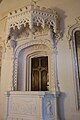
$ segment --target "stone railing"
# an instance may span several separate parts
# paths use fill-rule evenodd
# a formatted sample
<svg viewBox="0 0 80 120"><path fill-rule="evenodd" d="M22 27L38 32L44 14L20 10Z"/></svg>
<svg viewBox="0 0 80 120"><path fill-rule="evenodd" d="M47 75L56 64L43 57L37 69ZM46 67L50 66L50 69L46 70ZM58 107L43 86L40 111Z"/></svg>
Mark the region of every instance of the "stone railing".
<svg viewBox="0 0 80 120"><path fill-rule="evenodd" d="M11 92L7 92L6 97L7 98L6 101L6 111L5 120L57 120L56 104L56 95L55 95L50 92L33 92L35 91L31 92L32 91L28 92L27 91L23 92L17 91L13 91Z"/></svg>

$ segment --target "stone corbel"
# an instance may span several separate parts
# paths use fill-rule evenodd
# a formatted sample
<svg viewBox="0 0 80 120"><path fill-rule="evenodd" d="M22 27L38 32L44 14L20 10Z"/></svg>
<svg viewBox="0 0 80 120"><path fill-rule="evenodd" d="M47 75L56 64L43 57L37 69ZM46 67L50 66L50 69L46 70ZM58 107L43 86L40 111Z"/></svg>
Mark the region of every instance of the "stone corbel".
<svg viewBox="0 0 80 120"><path fill-rule="evenodd" d="M57 45L58 41L62 39L62 32L59 32L55 33L54 28L53 30L52 25L49 29L49 32L48 33L51 39L51 43L52 43L54 48L58 46Z"/></svg>
<svg viewBox="0 0 80 120"><path fill-rule="evenodd" d="M57 44L59 40L62 40L62 32L61 31L56 33L55 34L56 42Z"/></svg>
<svg viewBox="0 0 80 120"><path fill-rule="evenodd" d="M14 38L14 37L13 35L9 41L8 39L8 43L11 49L12 48L14 50L16 46L16 42Z"/></svg>
<svg viewBox="0 0 80 120"><path fill-rule="evenodd" d="M13 52L16 46L16 36L15 38L16 34L11 35L10 33L9 35L6 42L7 47L11 49Z"/></svg>

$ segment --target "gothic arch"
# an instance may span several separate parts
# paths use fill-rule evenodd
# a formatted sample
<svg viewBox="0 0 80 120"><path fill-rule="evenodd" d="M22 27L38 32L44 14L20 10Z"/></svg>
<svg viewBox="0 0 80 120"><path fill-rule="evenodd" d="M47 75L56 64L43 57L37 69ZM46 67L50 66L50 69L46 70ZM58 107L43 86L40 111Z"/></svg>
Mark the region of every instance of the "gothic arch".
<svg viewBox="0 0 80 120"><path fill-rule="evenodd" d="M50 75L50 79L52 79L54 81L54 64L53 60L54 56L54 48L53 44L51 44L50 40L45 39L47 40L45 40L36 40L28 42L22 45L17 47L14 54L14 58L13 71L13 77L14 75L13 79L14 83L13 82L14 86L13 84L15 90L17 90L17 80L18 82L17 74L19 77L18 73L18 69L19 63L18 64L19 60L19 56L21 52L27 50L27 54L25 54L25 57L24 59L25 61L26 57L29 59L31 55L32 58L33 54L35 57L35 55L39 56L39 55L43 54L43 56L48 55L49 59L51 55L51 59L50 64L52 64L48 67L51 67L49 69L51 74L52 72L52 75ZM55 82L54 83L53 81L53 85L52 88L54 86Z"/></svg>
<svg viewBox="0 0 80 120"><path fill-rule="evenodd" d="M80 81L78 67L77 55L76 50L76 41L77 41L75 37L75 33L78 31L80 31L80 19L78 18L76 22L77 23L69 27L68 36L69 34L69 39L70 47L72 51L73 64L74 74L74 80L75 92L76 104L76 108L79 109L80 107Z"/></svg>

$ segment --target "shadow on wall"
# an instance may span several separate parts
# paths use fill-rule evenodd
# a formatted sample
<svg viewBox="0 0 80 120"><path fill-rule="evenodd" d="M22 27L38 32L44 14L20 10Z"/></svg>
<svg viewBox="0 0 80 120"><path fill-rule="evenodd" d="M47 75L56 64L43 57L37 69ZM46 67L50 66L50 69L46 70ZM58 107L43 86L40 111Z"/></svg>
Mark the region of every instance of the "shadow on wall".
<svg viewBox="0 0 80 120"><path fill-rule="evenodd" d="M58 113L60 120L65 120L64 105L64 103L66 96L66 94L61 92L59 97L58 98L58 102L57 100L58 104L57 102L58 108Z"/></svg>
<svg viewBox="0 0 80 120"><path fill-rule="evenodd" d="M0 4L2 1L3 0L0 0Z"/></svg>
<svg viewBox="0 0 80 120"><path fill-rule="evenodd" d="M56 7L55 7L51 9L57 10L56 11L58 14L60 18L60 29L62 33L62 37L63 37L65 30L65 18L67 17L65 13L66 12L61 9Z"/></svg>

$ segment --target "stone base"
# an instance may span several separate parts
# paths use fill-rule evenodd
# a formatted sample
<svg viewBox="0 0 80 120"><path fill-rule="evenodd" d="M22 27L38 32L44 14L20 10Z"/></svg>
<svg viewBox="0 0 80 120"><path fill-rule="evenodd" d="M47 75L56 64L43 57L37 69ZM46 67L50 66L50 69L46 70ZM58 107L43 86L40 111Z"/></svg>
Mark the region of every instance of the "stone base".
<svg viewBox="0 0 80 120"><path fill-rule="evenodd" d="M5 120L57 120L56 105L56 96L50 92L39 92L41 91L37 92L31 91L30 92L26 91L25 92L17 91L10 91L12 92L7 92L7 97L6 106L7 104L6 109L6 111Z"/></svg>

